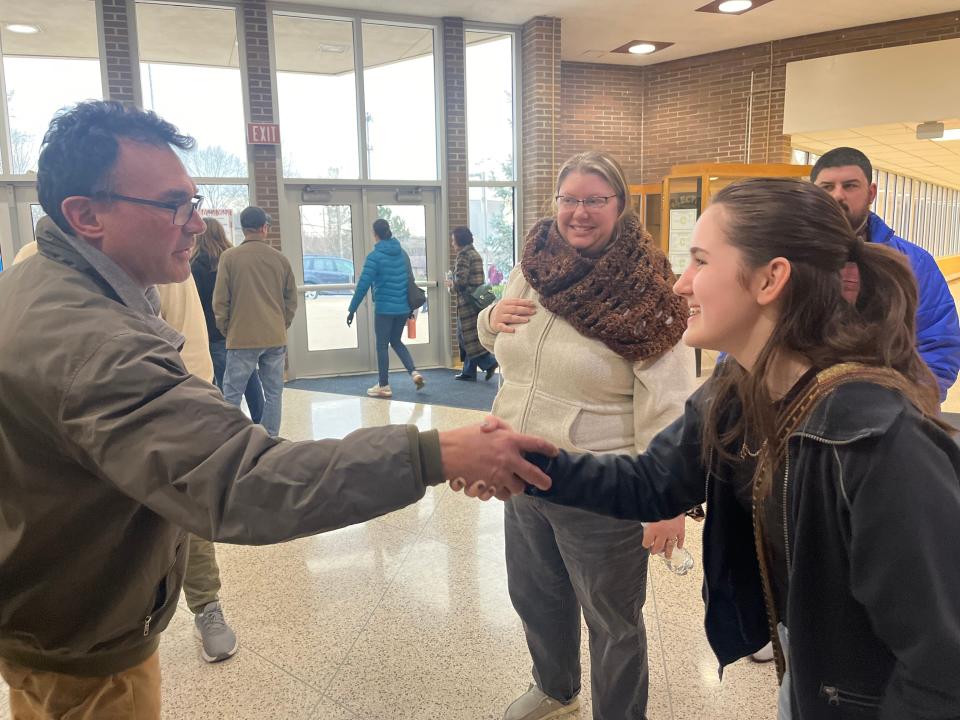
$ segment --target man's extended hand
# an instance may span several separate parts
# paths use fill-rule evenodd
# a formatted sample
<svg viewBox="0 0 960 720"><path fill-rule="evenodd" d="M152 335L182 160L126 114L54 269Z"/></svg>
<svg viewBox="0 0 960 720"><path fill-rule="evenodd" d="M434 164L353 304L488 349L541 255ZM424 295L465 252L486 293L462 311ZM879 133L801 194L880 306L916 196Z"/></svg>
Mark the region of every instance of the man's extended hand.
<svg viewBox="0 0 960 720"><path fill-rule="evenodd" d="M553 457L559 452L555 446L541 438L515 433L504 422L488 418L487 424L495 427L470 426L440 433L442 459L445 475L455 481L450 484L455 489L466 488L468 495L485 500L496 497L502 500L523 492L527 483L544 490L549 489L551 481L540 469L525 460L521 454L525 452L534 452Z"/></svg>
<svg viewBox="0 0 960 720"><path fill-rule="evenodd" d="M354 313L349 311L347 316L346 323L349 328L351 326L354 319Z"/></svg>

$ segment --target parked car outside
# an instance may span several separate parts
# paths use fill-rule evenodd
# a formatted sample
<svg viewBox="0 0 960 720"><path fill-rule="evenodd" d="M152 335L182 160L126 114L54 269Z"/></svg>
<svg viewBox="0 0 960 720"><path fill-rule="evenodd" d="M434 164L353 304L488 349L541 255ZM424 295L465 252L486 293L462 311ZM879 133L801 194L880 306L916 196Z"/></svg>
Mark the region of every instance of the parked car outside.
<svg viewBox="0 0 960 720"><path fill-rule="evenodd" d="M353 263L347 259L333 256L303 255L304 285L326 284L342 284L355 282L354 267ZM305 299L313 299L319 294L344 294L349 295L353 292L349 289L341 289L337 290L310 290L305 292Z"/></svg>

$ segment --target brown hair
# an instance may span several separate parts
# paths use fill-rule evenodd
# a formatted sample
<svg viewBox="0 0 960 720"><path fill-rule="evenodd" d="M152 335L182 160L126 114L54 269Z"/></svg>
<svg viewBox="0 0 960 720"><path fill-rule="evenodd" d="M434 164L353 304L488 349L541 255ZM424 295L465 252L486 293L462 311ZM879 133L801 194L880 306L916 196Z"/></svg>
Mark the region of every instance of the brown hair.
<svg viewBox="0 0 960 720"><path fill-rule="evenodd" d="M631 198L629 188L624 171L616 159L602 151L589 151L574 155L565 162L559 171L555 188L555 195L559 193L559 189L567 176L574 172L595 174L604 179L614 190L618 198L619 214L613 235L609 241L613 242L618 238L627 224L627 219L636 215ZM554 197L554 215L557 210Z"/></svg>
<svg viewBox="0 0 960 720"><path fill-rule="evenodd" d="M806 357L814 367L823 369L846 361L896 369L905 379L905 396L920 410L934 418L939 412L939 397L934 377L916 350L917 283L905 257L894 250L858 239L839 205L822 189L810 183L791 179L748 179L731 184L714 196L713 203L721 206L726 241L743 253L743 282L749 272L780 256L791 265L791 274L783 292L780 318L749 373L729 360L717 374L703 427L704 459L714 452L724 459L732 459L736 444L749 436L751 443L774 437L777 412L767 387L767 377L779 351L787 350ZM843 300L840 272L849 260L858 263L861 289L855 304ZM732 401L744 409L739 418L721 434L717 426Z"/></svg>
<svg viewBox="0 0 960 720"><path fill-rule="evenodd" d="M203 233L195 236L196 243L193 255L195 257L202 253L207 255L210 259L212 268L216 267L219 256L226 250L230 248L231 244L221 223L213 218L204 218L206 227Z"/></svg>

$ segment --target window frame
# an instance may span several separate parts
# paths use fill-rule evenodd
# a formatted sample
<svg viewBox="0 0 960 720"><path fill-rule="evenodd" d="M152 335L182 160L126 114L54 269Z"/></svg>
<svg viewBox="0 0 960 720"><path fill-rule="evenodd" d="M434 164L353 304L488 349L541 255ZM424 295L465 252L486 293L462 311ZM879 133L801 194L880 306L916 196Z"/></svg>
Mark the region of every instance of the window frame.
<svg viewBox="0 0 960 720"><path fill-rule="evenodd" d="M471 188L494 188L507 187L513 189L513 267L519 262L520 248L526 229L517 227L523 218L523 198L520 179L523 173L520 132L522 125L521 109L522 103L520 27L495 23L465 22L463 27L464 35L464 114L467 154L466 162L467 172L467 190L468 198ZM511 35L512 65L512 102L513 124L512 152L514 172L512 181L479 181L470 179L469 136L469 113L466 86L468 82L466 57L467 47L465 34L469 32L475 32L507 35Z"/></svg>
<svg viewBox="0 0 960 720"><path fill-rule="evenodd" d="M443 47L442 19L378 12L352 11L327 7L315 7L281 2L269 4L270 21L268 25L271 38L271 63L274 81L274 106L276 110L276 122L280 122L282 111L277 95L276 71L276 43L273 37L273 17L280 15L316 20L348 21L352 22L354 63L357 132L360 178L296 177L284 177L280 168L282 185L301 185L347 187L395 187L399 184L441 189L442 196L446 191L446 176L445 115L442 110L444 97L443 86ZM381 25L430 29L432 33L435 134L435 180L416 180L408 178L371 179L366 151L367 139L365 116L366 102L363 55L363 22Z"/></svg>
<svg viewBox="0 0 960 720"><path fill-rule="evenodd" d="M11 124L9 120L9 109L7 99L8 94L5 67L3 61L5 55L0 47L0 182L7 183L25 180L35 181L35 174L29 171L21 174L15 174L11 172L13 151L12 146ZM99 65L100 73L101 96L105 99L109 98L108 75L104 58L105 54L105 42L103 28L103 0L94 0L94 16L98 53L97 60Z"/></svg>

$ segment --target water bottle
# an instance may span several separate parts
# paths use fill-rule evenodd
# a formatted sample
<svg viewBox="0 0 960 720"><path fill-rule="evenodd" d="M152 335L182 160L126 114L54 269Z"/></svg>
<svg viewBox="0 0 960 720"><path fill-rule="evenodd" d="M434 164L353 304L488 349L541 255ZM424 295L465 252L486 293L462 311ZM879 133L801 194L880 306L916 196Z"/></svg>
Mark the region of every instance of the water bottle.
<svg viewBox="0 0 960 720"><path fill-rule="evenodd" d="M657 554L656 556L660 558L669 571L677 575L685 575L694 567L694 560L690 553L684 548L674 547L671 558L667 558L663 552Z"/></svg>
<svg viewBox="0 0 960 720"><path fill-rule="evenodd" d="M667 558L664 552L656 553L655 556L660 558L664 565L673 573L680 576L686 575L694 566L694 561L692 555L684 548L674 547L670 558ZM642 523L645 527L648 523Z"/></svg>

